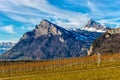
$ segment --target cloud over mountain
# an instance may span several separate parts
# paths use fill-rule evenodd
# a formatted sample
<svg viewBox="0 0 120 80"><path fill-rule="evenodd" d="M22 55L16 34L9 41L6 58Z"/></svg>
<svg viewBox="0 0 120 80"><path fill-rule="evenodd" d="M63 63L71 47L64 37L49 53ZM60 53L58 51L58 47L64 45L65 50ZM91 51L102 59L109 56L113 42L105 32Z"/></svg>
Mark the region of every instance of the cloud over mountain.
<svg viewBox="0 0 120 80"><path fill-rule="evenodd" d="M4 31L8 33L12 33L11 34L15 33L14 29L12 25L8 25L6 26L2 26L0 27L0 31Z"/></svg>

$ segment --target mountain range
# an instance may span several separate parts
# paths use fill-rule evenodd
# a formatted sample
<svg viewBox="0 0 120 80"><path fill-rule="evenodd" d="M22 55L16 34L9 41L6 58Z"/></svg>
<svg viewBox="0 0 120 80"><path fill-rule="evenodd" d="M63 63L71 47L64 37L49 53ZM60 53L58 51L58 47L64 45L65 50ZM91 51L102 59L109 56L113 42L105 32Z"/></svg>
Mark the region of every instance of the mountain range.
<svg viewBox="0 0 120 80"><path fill-rule="evenodd" d="M2 54L13 47L15 44L16 43L8 42L1 42L0 45L0 56Z"/></svg>
<svg viewBox="0 0 120 80"><path fill-rule="evenodd" d="M102 35L102 33L100 33L106 30L106 28L92 20L89 20L89 21L84 28L88 28L87 29L91 28L95 28L96 30L100 30L102 31L101 32L93 31L81 30L82 29L71 30L67 30L57 25L52 23L47 20L42 20L40 24L35 26L37 27L31 31L25 33L20 39L18 43L9 50L0 56L0 59L3 60L33 60L50 59L66 58L71 57L78 57L85 56L87 55L87 51L88 49L91 45L93 41L97 38Z"/></svg>

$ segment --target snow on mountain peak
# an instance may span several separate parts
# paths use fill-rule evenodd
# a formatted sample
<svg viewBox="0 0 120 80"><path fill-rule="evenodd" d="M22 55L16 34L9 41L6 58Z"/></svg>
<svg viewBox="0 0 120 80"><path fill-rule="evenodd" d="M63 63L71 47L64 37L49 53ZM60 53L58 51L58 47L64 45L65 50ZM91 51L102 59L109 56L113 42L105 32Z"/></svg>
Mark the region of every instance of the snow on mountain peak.
<svg viewBox="0 0 120 80"><path fill-rule="evenodd" d="M92 27L88 28L87 27L85 28L80 29L83 30L94 32L105 32L107 30L97 29Z"/></svg>

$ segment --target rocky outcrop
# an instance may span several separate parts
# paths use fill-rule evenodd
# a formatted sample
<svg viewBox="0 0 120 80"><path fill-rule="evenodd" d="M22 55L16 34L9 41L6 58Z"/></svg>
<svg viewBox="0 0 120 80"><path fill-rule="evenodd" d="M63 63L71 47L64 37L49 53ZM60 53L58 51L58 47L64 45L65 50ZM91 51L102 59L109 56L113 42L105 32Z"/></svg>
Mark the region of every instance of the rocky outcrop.
<svg viewBox="0 0 120 80"><path fill-rule="evenodd" d="M107 32L107 33L112 35L113 34L120 34L120 28L117 28L113 29L109 29Z"/></svg>
<svg viewBox="0 0 120 80"><path fill-rule="evenodd" d="M93 50L93 46L92 44L87 52L88 57L89 56L92 55Z"/></svg>
<svg viewBox="0 0 120 80"><path fill-rule="evenodd" d="M111 29L107 31L106 30L106 34L105 32L102 36L95 40L91 46L88 51L88 55L91 55L96 53L97 52L102 53L100 54L109 53L120 53L120 28L115 28L117 29Z"/></svg>

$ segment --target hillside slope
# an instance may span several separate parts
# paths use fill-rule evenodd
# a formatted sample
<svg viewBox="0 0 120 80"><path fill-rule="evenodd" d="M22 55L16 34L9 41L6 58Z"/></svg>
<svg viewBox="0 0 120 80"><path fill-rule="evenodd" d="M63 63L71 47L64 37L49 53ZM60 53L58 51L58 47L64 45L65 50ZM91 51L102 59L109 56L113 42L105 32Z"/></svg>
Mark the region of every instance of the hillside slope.
<svg viewBox="0 0 120 80"><path fill-rule="evenodd" d="M100 37L94 41L90 48L88 52L88 55L94 54L98 52L102 54L107 53L120 53L120 28L115 28L117 29L111 29L109 30Z"/></svg>

